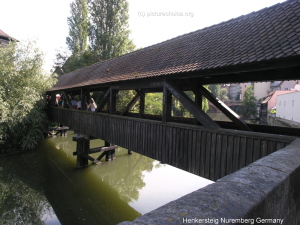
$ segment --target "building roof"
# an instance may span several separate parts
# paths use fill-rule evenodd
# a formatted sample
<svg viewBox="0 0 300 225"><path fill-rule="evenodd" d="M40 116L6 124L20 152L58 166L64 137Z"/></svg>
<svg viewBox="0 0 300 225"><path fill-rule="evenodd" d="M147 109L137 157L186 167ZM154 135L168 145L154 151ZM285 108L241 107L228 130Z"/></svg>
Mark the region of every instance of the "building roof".
<svg viewBox="0 0 300 225"><path fill-rule="evenodd" d="M275 100L279 94L280 95L293 92L295 91L283 90L278 90L276 91L270 92L266 98L261 104L265 104L269 102L270 100L274 98Z"/></svg>
<svg viewBox="0 0 300 225"><path fill-rule="evenodd" d="M171 76L180 74L182 78L189 73L200 72L222 68L233 67L281 59L300 56L300 1L296 0L290 0L225 22L174 38L152 46L112 59L105 61L59 76L57 84L53 87L52 91L114 82L145 78L163 76Z"/></svg>
<svg viewBox="0 0 300 225"><path fill-rule="evenodd" d="M0 37L1 39L10 40L15 40L15 39L4 32L0 29Z"/></svg>

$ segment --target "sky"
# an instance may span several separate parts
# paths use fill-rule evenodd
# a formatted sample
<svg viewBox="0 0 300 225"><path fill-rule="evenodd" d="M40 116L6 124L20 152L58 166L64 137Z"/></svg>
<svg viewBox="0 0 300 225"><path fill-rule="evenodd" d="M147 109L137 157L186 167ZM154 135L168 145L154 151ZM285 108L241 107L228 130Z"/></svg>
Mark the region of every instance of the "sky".
<svg viewBox="0 0 300 225"><path fill-rule="evenodd" d="M138 48L146 47L193 31L229 20L273 5L286 0L128 0L129 4L129 27L131 31L130 37ZM45 70L49 72L54 64L56 51L59 50L63 51L67 49L66 40L68 33L67 17L70 17L70 4L73 0L1 0L0 7L1 11L0 16L0 29L17 40L22 41L34 40L37 46L45 55Z"/></svg>

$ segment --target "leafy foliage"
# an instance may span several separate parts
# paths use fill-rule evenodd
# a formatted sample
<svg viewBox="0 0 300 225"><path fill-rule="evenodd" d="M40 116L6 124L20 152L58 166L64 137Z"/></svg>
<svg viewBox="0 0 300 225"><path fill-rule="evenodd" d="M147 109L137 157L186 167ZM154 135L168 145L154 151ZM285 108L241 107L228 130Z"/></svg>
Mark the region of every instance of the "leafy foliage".
<svg viewBox="0 0 300 225"><path fill-rule="evenodd" d="M162 115L163 107L163 94L161 93L148 93L146 94L145 103L145 113L148 114L158 115ZM193 116L184 106L180 101L173 96L172 99L172 116L190 117L194 117ZM202 110L206 112L209 108L208 101L207 99L203 97L202 100ZM195 100L195 96L192 91L188 91L184 93L194 101Z"/></svg>
<svg viewBox="0 0 300 225"><path fill-rule="evenodd" d="M228 100L228 92L226 88L221 88L221 84L216 84L212 85L209 85L208 89L210 90L212 94L222 101L227 100Z"/></svg>
<svg viewBox="0 0 300 225"><path fill-rule="evenodd" d="M72 52L74 54L78 54L80 55L85 52L88 48L88 43L87 45L89 30L88 9L87 4L87 0L76 0L70 4L71 11L71 15L68 19L69 31L69 38L68 36L66 40L69 48Z"/></svg>
<svg viewBox="0 0 300 225"><path fill-rule="evenodd" d="M122 112L127 106L136 94L137 93L133 90L121 90L117 95L117 111L121 111ZM131 110L134 112L138 112L137 109L136 110L135 107Z"/></svg>
<svg viewBox="0 0 300 225"><path fill-rule="evenodd" d="M272 109L268 111L270 114L276 114L276 109Z"/></svg>
<svg viewBox="0 0 300 225"><path fill-rule="evenodd" d="M257 113L257 101L255 97L254 98L253 85L252 85L248 87L247 88L244 94L244 98L242 102L242 107L243 105L245 109L243 115L243 116L248 119L249 118L255 118Z"/></svg>
<svg viewBox="0 0 300 225"><path fill-rule="evenodd" d="M6 149L11 148L31 149L35 147L39 141L43 138L43 134L45 119L45 115L42 109L44 108L45 102L42 94L54 84L54 79L45 75L42 69L43 60L41 52L33 46L33 43L21 44L12 43L4 48L0 48L0 110L1 114L0 123L0 134L1 144L4 144Z"/></svg>
<svg viewBox="0 0 300 225"><path fill-rule="evenodd" d="M89 0L89 12L91 16L90 36L89 37L92 51L103 60L116 57L132 51L135 47L131 40L129 38L129 34L130 34L128 22L129 17L128 12L128 2L125 0Z"/></svg>
<svg viewBox="0 0 300 225"><path fill-rule="evenodd" d="M91 51L86 50L80 54L72 54L72 55L68 57L67 54L60 52L57 53L56 58L57 62L55 64L58 66L62 67L62 68L65 74L66 73L88 66L97 62L99 62L98 58L93 55ZM57 74L60 75L62 74Z"/></svg>
<svg viewBox="0 0 300 225"><path fill-rule="evenodd" d="M193 117L193 116L183 105L179 100L174 97L173 96L172 112L173 116L189 117ZM209 108L208 100L204 97L202 97L202 110L205 112L207 112ZM195 101L195 95L190 91L185 92L185 93L188 97L194 101ZM207 89L209 87L206 85L203 86Z"/></svg>
<svg viewBox="0 0 300 225"><path fill-rule="evenodd" d="M209 85L208 88L211 92L212 94L218 98L220 97L221 93L221 84L212 84L214 85Z"/></svg>
<svg viewBox="0 0 300 225"><path fill-rule="evenodd" d="M163 107L163 94L161 93L147 93L145 97L145 113L148 114L158 115L162 115Z"/></svg>
<svg viewBox="0 0 300 225"><path fill-rule="evenodd" d="M226 88L222 88L220 91L220 94L219 99L223 101L226 100L228 100L228 90Z"/></svg>
<svg viewBox="0 0 300 225"><path fill-rule="evenodd" d="M55 65L62 67L63 71L67 73L83 67L88 66L97 62L120 56L134 50L135 46L129 38L130 31L128 24L128 2L125 0L74 0L74 2L70 4L71 11L71 15L68 19L69 31L69 35L66 40L68 47L71 52L71 55L67 53L59 52L56 57Z"/></svg>

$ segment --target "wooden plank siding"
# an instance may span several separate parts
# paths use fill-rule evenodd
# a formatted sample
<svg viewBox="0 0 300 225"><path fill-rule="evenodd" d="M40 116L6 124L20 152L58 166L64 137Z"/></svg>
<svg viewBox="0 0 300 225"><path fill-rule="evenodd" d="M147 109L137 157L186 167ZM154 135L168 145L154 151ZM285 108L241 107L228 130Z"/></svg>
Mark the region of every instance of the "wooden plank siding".
<svg viewBox="0 0 300 225"><path fill-rule="evenodd" d="M74 130L106 141L168 164L214 181L224 176L234 172L267 155L284 147L292 142L296 137L224 129L214 129L204 128L200 126L175 123L165 123L158 121L114 115L69 109L51 108L49 110L50 119L55 122L58 122Z"/></svg>

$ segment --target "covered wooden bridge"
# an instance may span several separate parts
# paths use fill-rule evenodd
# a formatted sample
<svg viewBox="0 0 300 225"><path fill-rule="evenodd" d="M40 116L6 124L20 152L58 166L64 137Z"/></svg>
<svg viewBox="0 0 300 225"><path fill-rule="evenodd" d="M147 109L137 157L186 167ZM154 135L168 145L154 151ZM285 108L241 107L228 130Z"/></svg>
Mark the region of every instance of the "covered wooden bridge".
<svg viewBox="0 0 300 225"><path fill-rule="evenodd" d="M97 103L97 108L96 112L55 107L49 107L51 120L61 123L87 136L101 139L147 156L210 179L215 180L239 169L260 158L286 146L300 134L300 130L247 124L202 86L208 84L255 82L275 80L293 80L300 79L300 2L296 0L289 0L283 3L203 29L112 59L59 76L57 84L49 91L54 101L56 94L61 94L70 107L70 96L80 96L83 108L93 92L102 92L102 97ZM162 115L145 115L145 99L148 93L159 92L163 93L162 109ZM203 110L201 105L203 96L222 111L232 122L213 121ZM172 116L171 110L173 96L177 99L190 111L194 118L180 118ZM136 95L121 112L117 110L117 97L121 90L135 90ZM139 113L130 113L130 109L137 103L139 104ZM189 98L185 91L193 91L195 99ZM82 146L88 146L88 141L84 139ZM87 155L89 150L85 150L82 156Z"/></svg>

